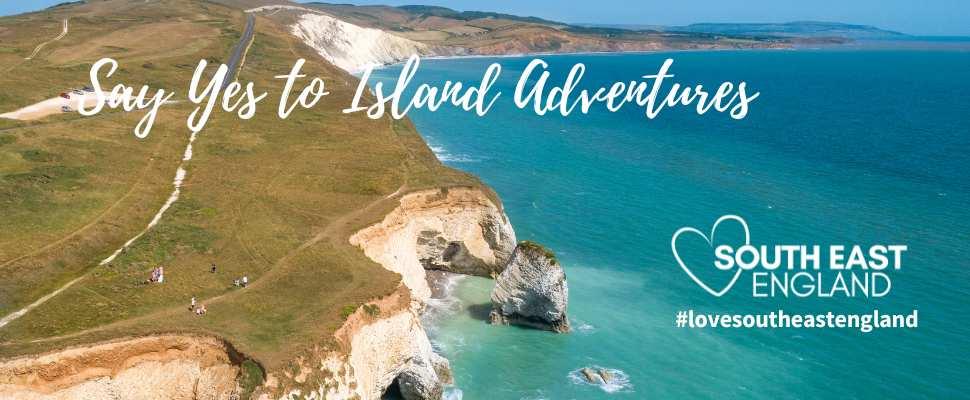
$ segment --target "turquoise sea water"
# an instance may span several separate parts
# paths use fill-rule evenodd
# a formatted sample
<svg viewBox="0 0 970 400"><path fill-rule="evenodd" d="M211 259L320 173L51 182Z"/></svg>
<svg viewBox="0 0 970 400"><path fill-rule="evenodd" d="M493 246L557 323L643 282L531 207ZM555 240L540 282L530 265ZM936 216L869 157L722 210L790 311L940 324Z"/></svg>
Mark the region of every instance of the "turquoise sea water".
<svg viewBox="0 0 970 400"><path fill-rule="evenodd" d="M595 87L654 73L666 57L675 58L673 82L714 84L743 80L762 94L743 121L712 113L700 117L688 109L668 110L650 121L634 106L617 113L543 117L512 107L513 84L530 58L424 60L415 81L477 80L490 62L501 62L504 72L495 87L506 95L484 119L450 107L433 113L418 109L409 114L443 162L479 176L498 191L520 239L536 240L554 249L565 267L570 287L569 315L575 332L565 335L486 324L480 311L488 301L492 281L467 277L456 284L453 312L430 322L435 345L451 360L457 383L449 395L466 399L736 399L823 398L869 399L968 398L970 367L970 263L966 258L970 228L970 51L801 50L771 51L543 56L559 80L576 61L587 64L583 87ZM751 298L751 277L745 273L725 297L712 297L690 280L671 255L670 238L678 228L690 225L707 232L717 217L734 213L747 219L753 242L811 244L907 244L902 270L889 272L893 287L883 298ZM919 328L862 332L855 329L684 329L673 325L677 310L704 312L862 313L877 309L885 313L919 312ZM614 369L622 380L611 387L590 386L575 378L575 371L588 365ZM710 249L693 244L684 250L685 258L709 257ZM394 80L400 67L377 71L379 79Z"/></svg>

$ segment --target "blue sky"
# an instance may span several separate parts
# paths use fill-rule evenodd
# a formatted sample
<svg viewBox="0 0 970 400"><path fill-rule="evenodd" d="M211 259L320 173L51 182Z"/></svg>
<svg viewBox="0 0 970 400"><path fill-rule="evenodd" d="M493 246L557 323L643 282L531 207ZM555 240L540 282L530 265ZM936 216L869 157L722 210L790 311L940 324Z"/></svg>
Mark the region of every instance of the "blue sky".
<svg viewBox="0 0 970 400"><path fill-rule="evenodd" d="M65 0L0 0L0 15L8 15L32 11L40 9L64 2Z"/></svg>
<svg viewBox="0 0 970 400"><path fill-rule="evenodd" d="M498 0L482 1L460 0L335 0L332 2L348 2L356 4L427 4L440 5L462 10L493 11L535 16L567 22L634 24L680 25L698 22L781 22L797 20L816 20L866 24L917 35L970 35L970 0L707 0L660 1L656 0ZM35 10L59 3L65 0L0 0L0 16Z"/></svg>

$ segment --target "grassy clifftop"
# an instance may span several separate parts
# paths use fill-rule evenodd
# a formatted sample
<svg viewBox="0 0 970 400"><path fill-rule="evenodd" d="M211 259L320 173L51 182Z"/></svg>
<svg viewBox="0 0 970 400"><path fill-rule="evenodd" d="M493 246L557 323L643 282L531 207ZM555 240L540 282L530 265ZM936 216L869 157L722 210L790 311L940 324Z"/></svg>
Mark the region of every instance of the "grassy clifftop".
<svg viewBox="0 0 970 400"><path fill-rule="evenodd" d="M201 332L223 337L270 369L282 368L304 349L321 345L344 320L342 310L393 292L400 278L374 263L346 241L353 231L380 220L397 202L390 194L431 187L479 185L477 179L440 165L408 120L374 119L339 112L350 102L357 79L327 64L274 21L257 16L255 37L239 73L240 82L250 81L270 93L253 119L244 121L231 114L215 113L196 143L180 198L156 225L109 265L96 265L146 226L172 191L172 180L189 136L184 120L195 106L185 101L165 106L148 139L136 139L131 132L142 113L105 112L88 118L70 112L30 122L0 120L0 312L4 316L79 278L78 282L0 330L0 358L111 338L157 332ZM10 111L86 84L89 66L100 57L115 57L122 66L111 81L175 90L183 100L197 60L225 62L246 24L242 10L214 3L183 0L136 2L114 0L71 6L0 19L0 112ZM306 58L305 74L324 78L331 93L313 109L297 111L283 121L274 114L281 84L271 77L287 73L297 58ZM24 60L39 44L57 36L65 19L69 21L69 34L44 46L33 59ZM143 284L156 264L166 267L164 284ZM203 318L187 311L192 296L209 308ZM246 288L234 288L232 281L246 274L252 283Z"/></svg>
<svg viewBox="0 0 970 400"><path fill-rule="evenodd" d="M350 23L392 31L401 36L427 44L461 50L468 54L488 55L505 54L584 52L623 51L646 51L666 49L725 49L791 47L792 41L787 38L723 33L716 35L704 32L646 30L580 26L537 18L482 11L459 11L437 6L362 6L313 2L305 5L338 17Z"/></svg>

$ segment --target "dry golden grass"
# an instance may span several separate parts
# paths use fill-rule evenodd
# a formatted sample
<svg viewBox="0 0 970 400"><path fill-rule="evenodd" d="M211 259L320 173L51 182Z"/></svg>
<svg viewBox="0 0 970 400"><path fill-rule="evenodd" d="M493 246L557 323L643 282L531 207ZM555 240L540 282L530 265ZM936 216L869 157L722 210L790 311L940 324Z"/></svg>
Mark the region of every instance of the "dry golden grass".
<svg viewBox="0 0 970 400"><path fill-rule="evenodd" d="M329 65L273 21L259 17L256 36L239 77L270 93L254 119L246 121L225 113L215 114L199 137L180 198L157 225L108 267L95 264L144 227L172 189L171 180L189 132L183 126L192 104L167 105L148 139L138 140L130 132L140 116L111 112L88 118L62 114L31 123L3 122L0 138L14 138L0 148L0 218L13 229L4 233L0 246L0 311L6 315L80 275L83 280L0 330L0 356L23 354L121 336L165 332L201 332L223 337L270 369L282 368L299 353L315 345L327 345L331 333L345 320L341 310L393 292L400 278L369 260L346 240L354 231L378 221L397 204L391 192L444 186L479 185L478 180L439 164L409 121L375 120L339 112L352 98L356 79ZM15 71L34 70L42 73L22 81L0 76L1 110L26 104L33 91L49 93L82 83L95 52L83 57L84 42L98 38L111 41L111 32L130 30L147 21L170 19L219 28L204 47L185 55L163 46L155 56L144 51L119 53L119 81L171 88L183 95L197 59L225 60L245 23L242 11L215 4L184 0L168 0L163 7L110 7L115 1L59 10L56 19L72 12L71 21L106 21L102 28L84 22L77 37L69 35L43 51L44 58L11 66ZM271 77L288 72L295 59L309 59L304 73L325 78L332 93L312 110L299 110L283 121L274 115L281 82ZM61 173L26 184L31 191L20 190L18 174L43 173L52 167ZM144 285L152 266L165 265L166 281L159 285ZM206 317L198 317L186 310L193 295L209 308ZM252 284L243 290L232 287L232 280L247 274ZM69 67L56 62L58 51L77 57ZM18 51L37 44L18 40ZM19 22L0 18L0 28ZM208 271L212 261L219 267L215 274Z"/></svg>
<svg viewBox="0 0 970 400"><path fill-rule="evenodd" d="M471 54L497 55L531 53L556 53L602 51L650 51L664 49L782 47L791 45L783 39L763 40L688 33L672 34L587 28L550 21L483 12L460 13L430 6L423 7L413 6L409 9L384 6L356 6L348 4L324 4L316 3L307 5L323 10L354 24L388 30L410 39L433 45L448 46L464 49ZM287 18L281 15L280 20Z"/></svg>
<svg viewBox="0 0 970 400"><path fill-rule="evenodd" d="M123 57L127 62L148 61L158 62L167 58L194 54L207 47L218 38L219 29L202 22L172 21L131 26L88 39L70 46L62 46L45 57L54 64L67 64L87 61L104 57L119 58Z"/></svg>

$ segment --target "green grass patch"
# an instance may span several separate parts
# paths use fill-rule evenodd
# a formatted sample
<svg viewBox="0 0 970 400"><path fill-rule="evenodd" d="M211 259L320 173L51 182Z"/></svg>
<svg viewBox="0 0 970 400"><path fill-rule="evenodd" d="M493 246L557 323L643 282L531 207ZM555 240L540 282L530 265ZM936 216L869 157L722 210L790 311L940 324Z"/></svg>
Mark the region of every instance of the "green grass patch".
<svg viewBox="0 0 970 400"><path fill-rule="evenodd" d="M551 263L554 265L558 263L558 261L554 252L542 245L538 243L532 241L524 240L519 243L519 246L526 250L537 252L544 255L546 258L550 259Z"/></svg>
<svg viewBox="0 0 970 400"><path fill-rule="evenodd" d="M354 314L359 306L351 304L352 305L345 305L345 306L341 308L341 312L340 313L341 317L345 319Z"/></svg>
<svg viewBox="0 0 970 400"><path fill-rule="evenodd" d="M347 240L357 229L380 221L398 202L384 198L399 188L414 190L436 187L480 185L474 177L441 165L408 121L376 120L340 112L353 98L357 79L324 62L285 28L260 17L254 43L238 78L270 93L255 117L244 122L234 115L216 111L197 141L180 197L155 226L107 266L98 263L144 229L172 191L171 183L186 143L185 119L195 106L186 102L164 106L148 139L137 139L130 132L143 114L110 112L87 118L60 115L31 122L0 122L0 138L16 137L0 148L5 169L0 170L0 227L0 262L23 257L0 270L0 310L7 312L23 306L81 275L85 279L0 330L0 357L44 351L117 337L165 332L198 332L221 337L273 374L317 346L334 345L333 333L362 305L367 316L378 317L381 309L369 302L398 290L400 277L376 264ZM121 82L184 90L199 59L226 60L245 21L244 13L212 2L173 0L162 4L151 2L134 7L110 7L110 3L95 2L76 8L85 14L71 20L71 34L42 52L43 56L0 77L0 110L16 109L85 83L91 60L83 57L93 40L147 22L205 20L226 30L198 49L154 55L152 43L125 43L117 58L121 66L105 86ZM282 121L274 113L281 86L273 76L287 73L297 58L305 58L304 74L326 78L331 95L312 110L299 111ZM3 44L28 52L57 28L56 19L39 28L34 20L19 21ZM144 284L153 265L165 266L164 284ZM192 296L209 309L201 318L186 310ZM258 386L262 375L254 371L243 377L245 387ZM232 281L246 275L251 282L247 288L233 288Z"/></svg>
<svg viewBox="0 0 970 400"><path fill-rule="evenodd" d="M56 154L44 150L36 149L31 149L27 150L20 151L21 157L25 160L35 162L49 162L58 161L62 158Z"/></svg>
<svg viewBox="0 0 970 400"><path fill-rule="evenodd" d="M372 317L376 317L380 316L380 307L374 304L364 304L363 308L366 314Z"/></svg>
<svg viewBox="0 0 970 400"><path fill-rule="evenodd" d="M240 366L240 378L239 382L240 390L239 396L240 400L249 400L256 388L262 384L264 380L264 373L257 363L248 359L242 362Z"/></svg>
<svg viewBox="0 0 970 400"><path fill-rule="evenodd" d="M0 202L18 203L29 202L34 196L40 196L44 193L60 190L67 190L80 184L86 173L84 168L61 165L43 165L34 168L27 172L3 175L2 179L3 185L0 189Z"/></svg>

